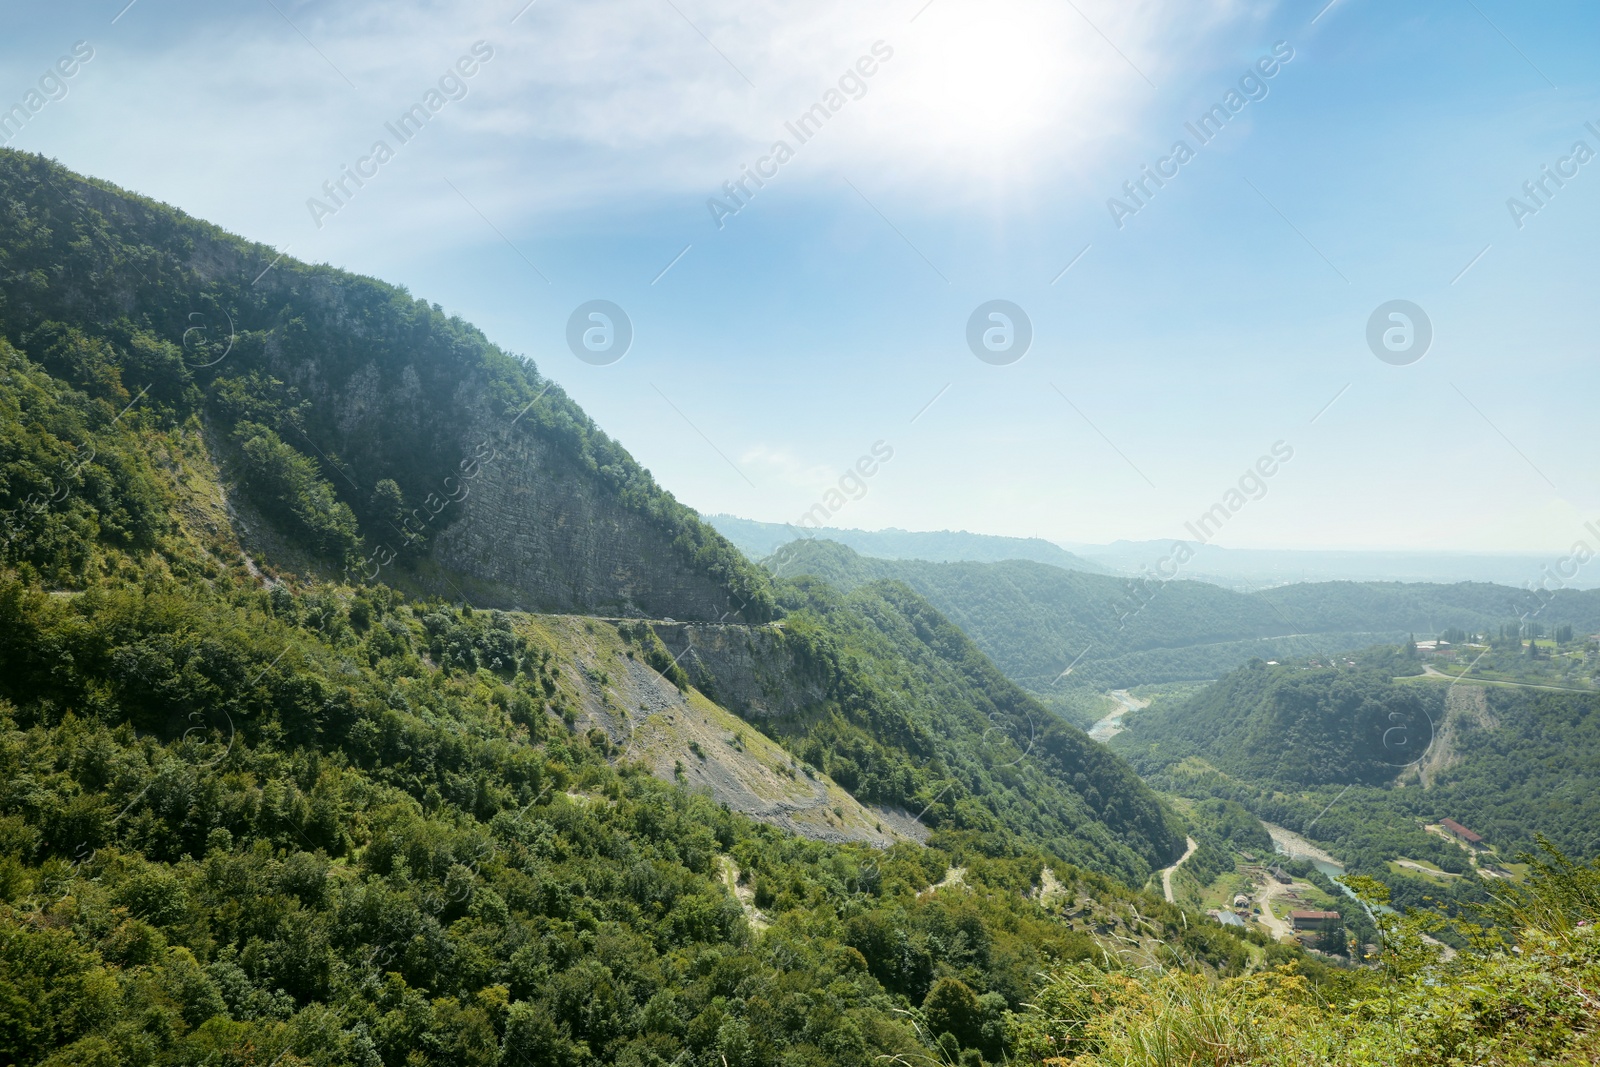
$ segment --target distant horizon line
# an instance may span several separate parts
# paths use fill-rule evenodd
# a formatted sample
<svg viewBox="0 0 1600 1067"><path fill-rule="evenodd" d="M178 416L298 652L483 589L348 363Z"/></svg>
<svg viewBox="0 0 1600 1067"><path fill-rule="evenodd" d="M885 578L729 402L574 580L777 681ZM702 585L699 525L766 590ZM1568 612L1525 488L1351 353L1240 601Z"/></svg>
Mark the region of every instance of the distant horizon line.
<svg viewBox="0 0 1600 1067"><path fill-rule="evenodd" d="M1039 534L999 534L963 529L911 529L894 525L877 529L854 527L831 527L807 528L806 533L819 534L824 531L864 534L954 534L1017 541L1040 541L1068 552L1112 548L1121 545L1171 544L1177 542L1232 552L1288 552L1345 553L1354 555L1407 554L1436 558L1442 556L1524 558L1567 553L1571 547L1535 547L1516 549L1487 549L1345 546L1222 545L1214 541L1202 542L1183 537L1123 537L1112 541L1100 542L1058 540ZM748 518L727 512L701 513L702 520L710 523L712 519L723 518L765 526L794 528L792 523ZM795 539L805 538L802 532Z"/></svg>

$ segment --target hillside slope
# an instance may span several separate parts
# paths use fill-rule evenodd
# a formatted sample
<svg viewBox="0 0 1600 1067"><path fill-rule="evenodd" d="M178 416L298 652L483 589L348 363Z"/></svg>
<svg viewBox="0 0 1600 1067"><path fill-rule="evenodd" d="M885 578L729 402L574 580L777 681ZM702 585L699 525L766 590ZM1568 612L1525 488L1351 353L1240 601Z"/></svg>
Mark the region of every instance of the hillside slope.
<svg viewBox="0 0 1600 1067"><path fill-rule="evenodd" d="M1005 1012L1022 1009L1047 967L1119 953L1151 967L1175 944L1189 957L1237 973L1251 957L1241 940L1003 834L952 833L883 850L797 838L717 804L720 775L769 808L754 814L814 835L888 842L869 814L834 784L800 772L780 748L654 668L648 626L411 603L383 585L354 589L282 576L263 587L223 528L166 527L146 554L99 546L90 556L108 569L79 594L62 596L0 571L0 1061L24 1067L213 1063L307 1065L778 1063L864 1065L940 1054L921 1014L941 990L976 1005L954 1025L956 1045L1000 1062L1009 1046ZM189 476L148 487L181 513ZM116 429L100 438L105 463L119 453ZM157 434L124 431L158 447Z"/></svg>
<svg viewBox="0 0 1600 1067"><path fill-rule="evenodd" d="M846 785L861 799L914 811L925 823L1004 837L1019 832L1072 861L1111 870L1136 884L1183 852L1182 827L1128 767L1006 679L961 631L912 590L898 583L876 583L843 596L820 582L804 580L779 586L785 637L801 669L793 673L822 681L823 700L806 706L780 706L758 722L809 763Z"/></svg>
<svg viewBox="0 0 1600 1067"><path fill-rule="evenodd" d="M779 608L768 577L674 500L536 370L497 351L476 331L381 283L281 260L254 283L243 268L259 251L169 210L14 153L0 157L0 176L9 191L0 293L0 351L9 373L0 474L5 559L26 586L67 593L121 583L124 568L173 580L402 590L418 596L436 664L494 670L461 612L504 606L612 617L580 629L515 610L483 637L491 645L539 630L561 670L586 684L566 694L574 725L618 745L624 726L656 775L704 786L730 807L811 836L887 841L944 827L1034 844L1137 884L1182 840L1158 802L1127 768L1079 738L1059 740L1052 764L1019 749L1019 770L993 776L973 754L997 747L992 716L1038 717L995 671L970 669L971 646L951 643L938 654L903 636L904 618L883 611L868 621L857 607ZM791 720L855 715L856 743L870 745L880 763L844 786L802 772L772 739L744 733L728 710L700 692L665 693L651 672L683 678L650 630L628 629L626 617L653 619L669 637L682 624L725 626L734 645L809 634L787 651L826 666L826 686L784 692ZM456 458L453 444L482 432L492 444L439 479L457 498L434 513L394 511ZM700 682L760 721L742 695L763 685L753 663ZM911 596L898 609L949 630L928 606ZM235 329L221 340L207 335L219 308ZM754 625L783 611L791 616L782 632ZM421 530L392 553L386 530L408 533Z"/></svg>
<svg viewBox="0 0 1600 1067"><path fill-rule="evenodd" d="M64 382L120 409L134 403L173 423L199 419L240 490L240 502L279 556L336 573L344 566L420 591L527 610L761 620L772 610L763 579L732 546L678 503L531 364L506 355L474 328L392 285L283 257L170 209L34 157L0 150L0 335Z"/></svg>
<svg viewBox="0 0 1600 1067"><path fill-rule="evenodd" d="M485 612L423 599L406 617L414 634L396 632L397 647L420 646L438 667L493 671L517 660L515 638L538 635L563 683L538 697L616 758L643 758L659 777L707 786L720 802L807 836L886 842L944 827L1052 849L1065 858L1139 885L1182 838L1153 794L1121 763L1021 695L921 599L904 589L891 613L869 597L836 604L824 588L795 594L785 586L782 626L588 619L504 613L505 623L484 624ZM108 403L71 390L0 340L0 357L11 386L0 409L0 473L11 490L0 495L5 555L24 585L93 606L100 591L161 579L176 585L169 596L180 602L190 584L238 584L270 598L301 584L321 597L389 596L390 586L326 585L251 550L237 538L222 479L196 419L177 426L155 409L119 413ZM245 670L238 651L220 647L201 656L157 623L150 652L114 634L101 635L101 650L158 691L194 674L199 690L185 712L211 717ZM763 688L763 666L750 658L718 661L714 677L701 669L713 646L667 652L652 626L673 640L713 630L738 649L776 643L766 668L788 725L851 719L850 751L869 753L859 764L802 753L799 727L774 729L744 694ZM0 665L18 681L14 699L38 698L57 652L19 632L0 652ZM673 656L684 660L700 683L792 747L789 755L690 685ZM314 746L351 725L347 708L329 724L310 710L297 742ZM909 635L907 616L946 640L937 650ZM58 697L63 707L84 715L87 690ZM109 694L108 715L125 713L119 675ZM826 774L855 767L841 790ZM683 683L663 688L662 672Z"/></svg>

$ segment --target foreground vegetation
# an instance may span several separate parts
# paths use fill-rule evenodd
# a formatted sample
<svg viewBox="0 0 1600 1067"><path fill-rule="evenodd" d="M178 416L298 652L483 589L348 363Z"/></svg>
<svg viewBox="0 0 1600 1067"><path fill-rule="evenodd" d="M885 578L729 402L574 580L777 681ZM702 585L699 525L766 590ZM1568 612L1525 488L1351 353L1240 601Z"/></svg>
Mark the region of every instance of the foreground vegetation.
<svg viewBox="0 0 1600 1067"><path fill-rule="evenodd" d="M1522 891L1509 885L1466 951L1444 964L1421 942L1422 920L1385 919L1377 970L1336 970L1284 945L1263 947L1003 836L952 831L883 851L796 839L606 757L606 741L569 728L566 671L509 616L411 604L386 589L254 588L218 568L207 592L149 574L61 598L8 577L1 584L0 857L0 1057L19 1065L268 1064L668 1064L741 1065L1029 1062L1063 1064L1588 1062L1595 1049L1600 872L1549 857ZM1259 830L1230 805L1212 802L1196 815L1208 836L1260 846Z"/></svg>
<svg viewBox="0 0 1600 1067"><path fill-rule="evenodd" d="M1437 1067L1462 1064L1591 1064L1600 1059L1600 902L1600 863L1579 866L1548 848L1525 889L1502 886L1482 916L1496 925L1459 924L1470 949L1445 962L1423 936L1440 925L1436 916L1379 916L1382 942L1374 970L1320 985L1290 967L1219 979L1180 970L1151 972L1081 963L1057 969L1029 1008L1011 1023L1019 1060L1056 1067L1185 1067L1192 1065L1277 1065L1303 1067ZM1378 883L1353 879L1373 906L1387 897Z"/></svg>
<svg viewBox="0 0 1600 1067"><path fill-rule="evenodd" d="M0 1042L0 1059L18 1064L265 1063L368 1064L550 1063L865 1064L884 1056L929 1055L946 1032L961 1050L998 1060L1007 1048L1003 1020L1032 996L1039 971L1103 951L1095 936L1052 916L1040 893L1049 866L1053 895L1103 911L1125 901L1140 911L1142 936L1169 939L1205 965L1237 971L1249 957L1236 938L1196 929L1176 910L1018 842L1021 834L953 831L884 851L796 839L608 757L608 741L567 725L572 669L507 616L407 603L388 590L256 589L218 569L207 576L215 592L146 576L61 598L7 577L0 586Z"/></svg>

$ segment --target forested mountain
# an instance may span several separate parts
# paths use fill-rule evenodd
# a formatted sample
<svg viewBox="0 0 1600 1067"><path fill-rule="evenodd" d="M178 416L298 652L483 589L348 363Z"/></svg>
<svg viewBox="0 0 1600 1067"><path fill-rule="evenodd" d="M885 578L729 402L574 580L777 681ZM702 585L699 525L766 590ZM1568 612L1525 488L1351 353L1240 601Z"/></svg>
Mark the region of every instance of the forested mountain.
<svg viewBox="0 0 1600 1067"><path fill-rule="evenodd" d="M716 714L700 702L637 715L636 734L614 738L596 724L594 703L631 694L585 656L607 623L560 642L538 618L407 602L382 585L353 589L282 578L264 589L221 536L185 560L183 533L163 532L150 556L113 550L97 557L115 572L76 596L59 596L6 574L0 584L0 1061L22 1065L135 1064L713 1064L855 1063L926 1054L937 1036L998 1061L1009 1043L1005 1013L1023 1008L1041 970L1100 953L1097 930L1122 934L1154 961L1167 939L1227 970L1248 959L1241 942L1022 842L1030 828L1008 829L957 787L955 808L974 807L978 831L956 831L965 811L953 811L926 847L908 843L886 850L805 840L745 818L701 791L654 778L647 756L675 718ZM802 772L733 730L713 743L755 756L768 777ZM720 768L738 767L705 749L678 759ZM1055 918L1065 900L1079 918ZM641 659L649 641L630 630Z"/></svg>
<svg viewBox="0 0 1600 1067"><path fill-rule="evenodd" d="M1067 569L1102 574L1113 573L1106 566L1072 553L1045 539L976 534L963 531L909 531L892 528L874 531L760 522L717 513L705 520L751 559L759 561L795 540L825 540L845 545L864 555L884 559L911 559L948 562L963 561L994 562L1009 560L1031 560Z"/></svg>
<svg viewBox="0 0 1600 1067"><path fill-rule="evenodd" d="M830 678L828 702L770 719L772 731L802 756L864 799L915 810L927 800L929 821L1005 836L1018 832L1073 862L1103 866L1136 882L1183 852L1181 828L1131 770L1076 728L1066 725L1005 677L957 628L911 590L897 583L874 583L843 597L817 581L780 585L785 633L805 644L800 656Z"/></svg>
<svg viewBox="0 0 1600 1067"><path fill-rule="evenodd" d="M1560 591L1546 596L1481 582L1452 585L1335 582L1287 586L1245 594L1190 580L1148 582L1068 571L1035 562L943 563L868 558L842 545L810 540L789 545L764 562L774 574L813 574L844 590L884 578L902 581L922 595L962 629L1013 680L1036 693L1052 693L1070 665L1070 680L1100 687L1217 677L1254 658L1322 657L1451 627L1492 630L1527 615L1546 626L1571 625L1585 634L1600 630L1600 591Z"/></svg>
<svg viewBox="0 0 1600 1067"><path fill-rule="evenodd" d="M1043 969L1133 944L1150 961L1179 944L1200 969L1246 967L1246 942L1129 889L1182 852L1185 825L1123 763L1029 699L923 598L895 583L840 594L813 580L771 580L663 491L546 379L435 309L377 282L279 259L175 212L14 152L0 154L0 1003L0 1062L66 1064L728 1063L865 1063L927 1055L1003 1058L1012 1041L1006 1013L1021 1010ZM781 681L782 706L757 709L767 672ZM515 611L517 605L629 616L600 618Z"/></svg>
<svg viewBox="0 0 1600 1067"><path fill-rule="evenodd" d="M476 329L394 286L284 257L170 209L19 152L0 153L0 336L59 381L116 409L150 413L161 425L198 428L239 485L245 523L270 527L279 556L308 566L378 573L388 582L497 607L760 621L771 615L770 595L757 569L663 489L532 364L505 355ZM50 526L78 505L68 502L18 532L33 565L51 582L70 582L73 573L41 555ZM51 465L74 462L64 450L27 477L15 471L8 490L19 500L50 491Z"/></svg>
<svg viewBox="0 0 1600 1067"><path fill-rule="evenodd" d="M736 627L779 614L770 580L663 490L531 365L503 355L469 326L378 282L278 258L251 275L261 250L158 206L12 152L0 172L8 194L0 330L9 364L4 481L5 553L21 579L58 590L93 589L129 551L160 560L180 579L257 566L229 543L237 517L243 548L281 568L416 592L453 591L482 609L516 596L546 607L718 620ZM857 770L874 799L908 808L936 826L994 807L976 829L1046 839L1081 859L1138 882L1182 842L1138 780L1079 736L1037 727L1050 741L1052 793L1028 720L1042 715L929 607L909 591L847 608L818 589L797 596L789 643L809 624L815 640L790 654L828 660L828 690L790 709L792 724L853 715L856 736L893 767L866 760ZM985 772L973 746L986 736L987 755L1037 776L1025 793ZM457 461L458 428L489 413L504 423ZM1050 813L1011 823L997 813L1009 794L1035 805L1048 795ZM406 510L432 478L453 497ZM1110 829L1090 810L1104 808L1118 824ZM932 721L959 706L963 717Z"/></svg>
<svg viewBox="0 0 1600 1067"><path fill-rule="evenodd" d="M1197 755L1226 774L1287 790L1330 784L1387 784L1425 752L1433 737L1432 723L1444 720L1444 688L1395 685L1392 672L1379 667L1311 668L1298 665L1271 667L1260 661L1231 673L1167 714L1136 715L1126 722L1129 740L1118 739L1119 748L1137 744L1144 758L1176 761Z"/></svg>

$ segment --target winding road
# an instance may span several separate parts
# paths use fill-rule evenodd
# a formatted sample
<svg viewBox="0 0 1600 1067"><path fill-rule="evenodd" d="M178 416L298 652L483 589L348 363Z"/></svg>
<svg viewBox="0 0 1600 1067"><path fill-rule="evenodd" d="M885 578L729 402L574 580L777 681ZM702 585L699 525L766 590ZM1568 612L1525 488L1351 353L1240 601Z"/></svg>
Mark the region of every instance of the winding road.
<svg viewBox="0 0 1600 1067"><path fill-rule="evenodd" d="M1498 687L1509 687L1569 693L1595 693L1596 689L1568 687L1483 678L1467 675L1456 675L1441 671L1430 664L1423 664L1423 676L1483 686Z"/></svg>
<svg viewBox="0 0 1600 1067"><path fill-rule="evenodd" d="M1256 901L1261 911L1259 922L1265 926L1277 941L1292 940L1293 932L1291 925L1272 911L1271 902L1274 898L1287 895L1289 887L1270 880L1261 887L1256 896Z"/></svg>
<svg viewBox="0 0 1600 1067"><path fill-rule="evenodd" d="M1174 895L1171 883L1172 874L1186 861L1190 858L1197 849L1197 842L1191 837L1186 837L1187 849L1181 858L1173 865L1161 871L1162 884L1165 898L1168 903L1175 903Z"/></svg>

